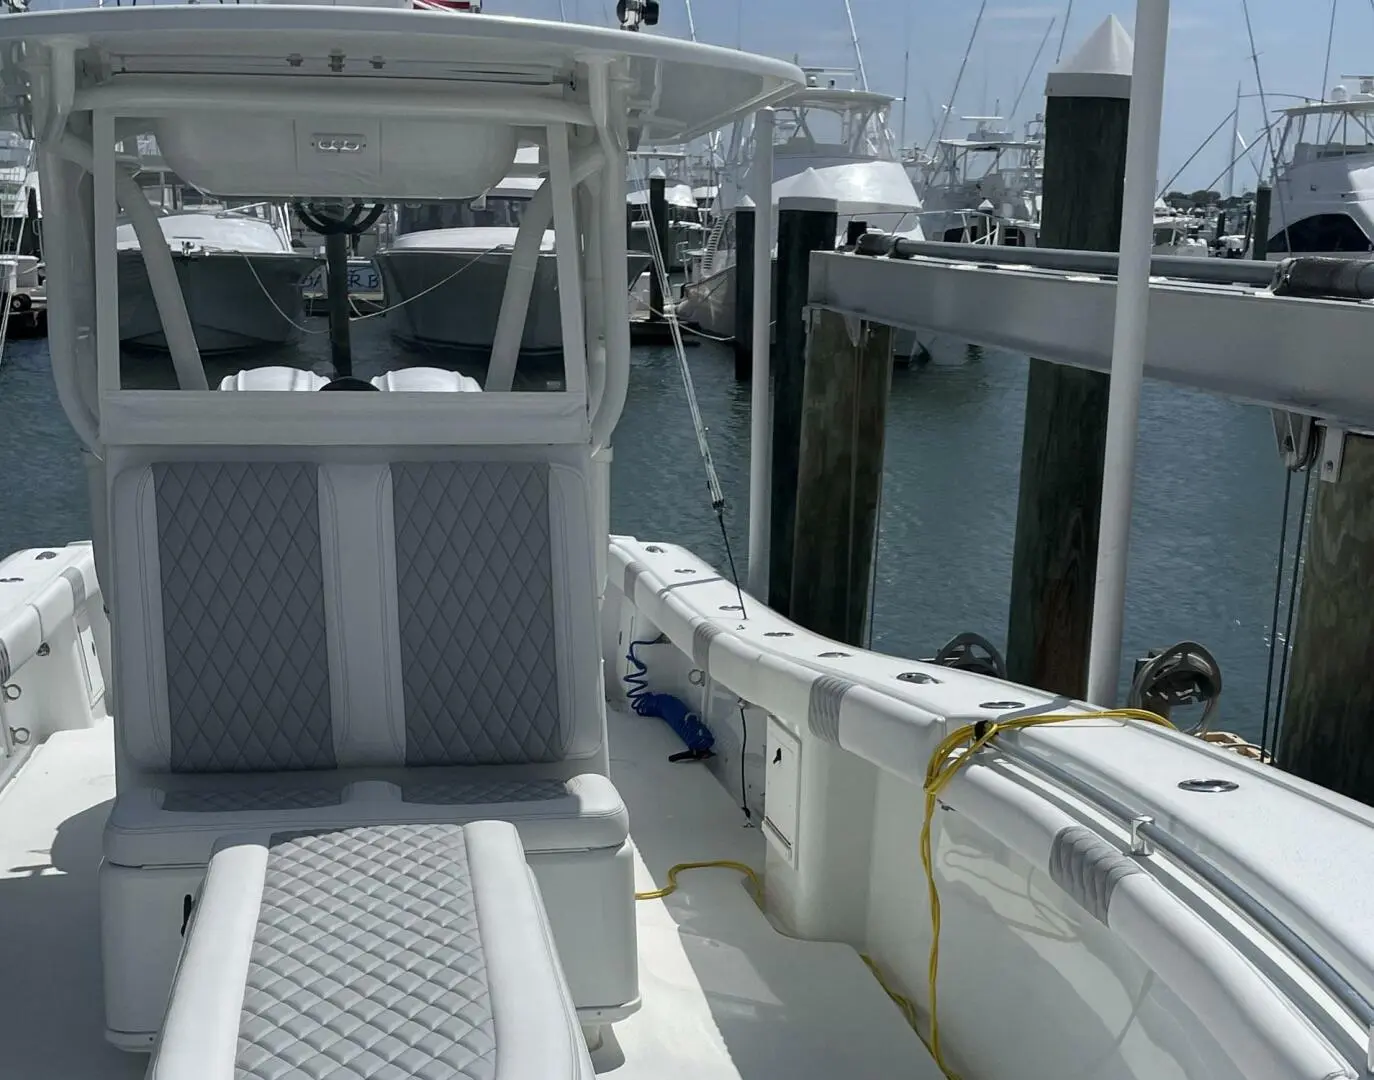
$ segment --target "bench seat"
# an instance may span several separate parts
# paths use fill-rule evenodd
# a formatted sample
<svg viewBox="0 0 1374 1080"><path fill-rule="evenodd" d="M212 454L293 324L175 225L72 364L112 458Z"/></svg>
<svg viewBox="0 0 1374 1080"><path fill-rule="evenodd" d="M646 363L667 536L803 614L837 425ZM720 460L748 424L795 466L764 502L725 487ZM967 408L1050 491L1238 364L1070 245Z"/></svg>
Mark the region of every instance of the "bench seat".
<svg viewBox="0 0 1374 1080"><path fill-rule="evenodd" d="M105 857L123 867L206 866L218 839L228 834L264 839L281 831L344 829L369 825L458 824L495 817L516 824L525 849L532 853L620 848L628 839L628 816L623 801L607 776L586 773L566 780L521 775L519 767L396 769L391 779L372 779L367 773L205 774L169 775L146 787L126 790L117 797L104 834Z"/></svg>
<svg viewBox="0 0 1374 1080"><path fill-rule="evenodd" d="M514 825L485 821L467 825L384 825L251 842L230 841L213 856L188 929L164 1022L148 1074L149 1080L279 1080L284 1077L328 1076L337 1080L592 1080L594 1075L539 894Z"/></svg>

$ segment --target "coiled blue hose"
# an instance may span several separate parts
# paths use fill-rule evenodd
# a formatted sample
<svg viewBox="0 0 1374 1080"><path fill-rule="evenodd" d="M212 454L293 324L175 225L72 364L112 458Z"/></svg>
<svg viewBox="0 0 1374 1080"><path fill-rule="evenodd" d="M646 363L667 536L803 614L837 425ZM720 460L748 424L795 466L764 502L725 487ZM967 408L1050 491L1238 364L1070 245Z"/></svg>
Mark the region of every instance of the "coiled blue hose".
<svg viewBox="0 0 1374 1080"><path fill-rule="evenodd" d="M626 658L634 669L622 678L628 689L628 699L636 715L662 718L688 747L685 753L671 756L670 760L696 760L711 756L715 737L701 720L698 714L690 710L684 702L672 695L650 692L647 683L647 667L636 655L636 647L655 644L655 641L637 640L630 645Z"/></svg>

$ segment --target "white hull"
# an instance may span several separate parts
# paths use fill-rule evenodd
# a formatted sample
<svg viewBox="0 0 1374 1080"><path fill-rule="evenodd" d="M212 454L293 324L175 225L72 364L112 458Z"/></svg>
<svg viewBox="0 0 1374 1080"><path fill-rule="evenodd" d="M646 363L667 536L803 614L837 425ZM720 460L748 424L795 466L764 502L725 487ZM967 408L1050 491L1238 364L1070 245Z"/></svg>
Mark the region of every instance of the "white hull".
<svg viewBox="0 0 1374 1080"><path fill-rule="evenodd" d="M312 256L290 253L261 253L215 252L173 257L198 345L203 354L282 344L294 340L304 316L301 282L319 262ZM145 348L167 350L166 340L140 251L127 249L118 252L121 342Z"/></svg>
<svg viewBox="0 0 1374 1080"><path fill-rule="evenodd" d="M488 349L494 338L510 262L509 251L481 252L416 248L394 248L376 253L374 262L381 277L393 333L403 341L419 345L461 349ZM535 275L521 347L522 354L556 353L563 347L557 283L556 256L551 252L541 253ZM626 288L648 267L648 256L631 254L628 258Z"/></svg>

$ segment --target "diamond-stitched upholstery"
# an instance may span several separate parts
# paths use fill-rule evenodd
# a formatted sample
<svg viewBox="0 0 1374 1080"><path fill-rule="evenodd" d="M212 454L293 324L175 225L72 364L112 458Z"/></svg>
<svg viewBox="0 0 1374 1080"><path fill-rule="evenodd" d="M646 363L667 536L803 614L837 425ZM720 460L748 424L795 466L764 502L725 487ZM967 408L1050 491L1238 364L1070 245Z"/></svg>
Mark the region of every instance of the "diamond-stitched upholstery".
<svg viewBox="0 0 1374 1080"><path fill-rule="evenodd" d="M383 826L291 839L275 844L269 855L239 1028L235 1080L403 1080L489 1080L496 1075L496 1045L487 973L461 826Z"/></svg>
<svg viewBox="0 0 1374 1080"><path fill-rule="evenodd" d="M571 796L567 781L551 779L532 779L482 782L420 781L402 785L402 798L406 803L440 805L464 805L477 806L506 803L542 801Z"/></svg>
<svg viewBox="0 0 1374 1080"><path fill-rule="evenodd" d="M304 789L256 790L252 789L213 791L171 790L164 795L162 810L174 812L219 813L227 812L302 809L336 805L340 803L342 794L340 790L302 788Z"/></svg>
<svg viewBox="0 0 1374 1080"><path fill-rule="evenodd" d="M317 467L294 463L183 462L154 465L170 731L170 767L174 772L265 771L334 767L334 755L320 553Z"/></svg>
<svg viewBox="0 0 1374 1080"><path fill-rule="evenodd" d="M559 714L550 546L548 466L541 463L461 462L415 462L392 464L402 677L405 706L406 762L410 765L529 763L560 760L565 756L569 737Z"/></svg>

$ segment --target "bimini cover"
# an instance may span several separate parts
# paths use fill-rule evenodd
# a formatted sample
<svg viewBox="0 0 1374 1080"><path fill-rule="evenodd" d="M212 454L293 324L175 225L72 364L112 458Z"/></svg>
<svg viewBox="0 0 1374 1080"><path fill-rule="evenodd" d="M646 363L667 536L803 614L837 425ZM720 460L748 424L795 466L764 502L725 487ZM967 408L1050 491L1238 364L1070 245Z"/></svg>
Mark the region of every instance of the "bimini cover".
<svg viewBox="0 0 1374 1080"><path fill-rule="evenodd" d="M166 117L155 122L155 134L164 159L179 176L204 190L222 195L349 198L362 191L383 198L472 198L482 194L502 179L512 164L518 143L515 128L504 124L431 119L351 118L347 116L275 117L218 113Z"/></svg>

